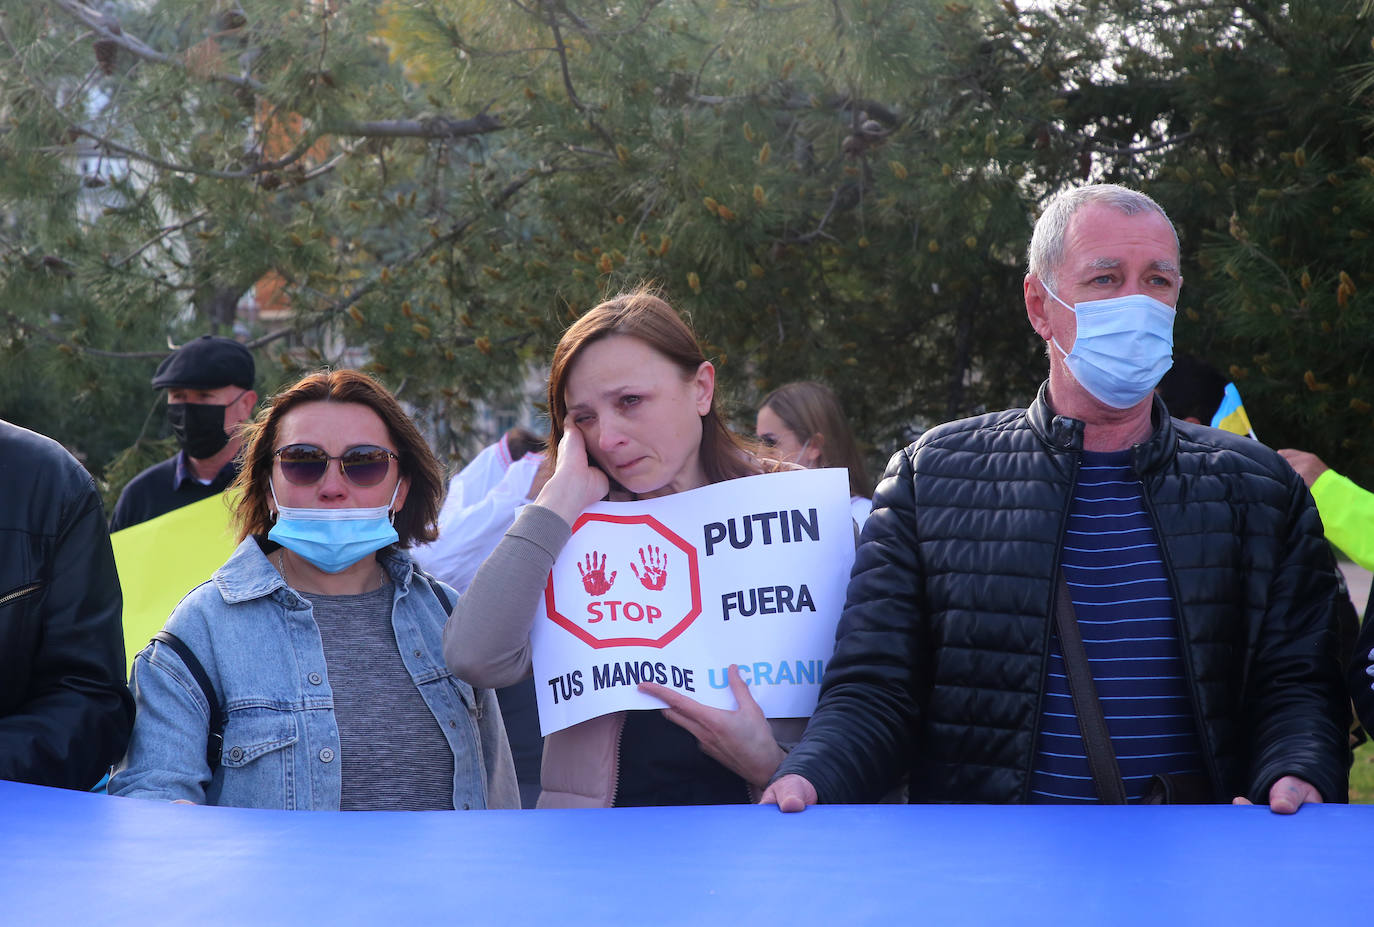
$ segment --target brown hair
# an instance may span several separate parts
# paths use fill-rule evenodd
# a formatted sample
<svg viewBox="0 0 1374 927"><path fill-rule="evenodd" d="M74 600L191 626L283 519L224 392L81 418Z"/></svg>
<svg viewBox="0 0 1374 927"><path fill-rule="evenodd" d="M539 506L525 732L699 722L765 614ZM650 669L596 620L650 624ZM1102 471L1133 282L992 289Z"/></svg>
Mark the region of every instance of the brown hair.
<svg viewBox="0 0 1374 927"><path fill-rule="evenodd" d="M652 287L642 286L599 304L583 315L566 330L554 351L548 389L548 404L551 420L549 447L552 462L556 464L557 449L564 432L563 424L567 415L566 386L573 366L585 347L611 335L627 335L638 339L679 367L685 379L693 376L706 359L691 328ZM762 469L751 447L736 437L723 423L713 394L710 410L702 417L702 436L699 450L700 460L708 481L712 483L760 473ZM612 478L612 489L620 488Z"/></svg>
<svg viewBox="0 0 1374 927"><path fill-rule="evenodd" d="M234 512L240 541L251 535L267 535L274 520L269 504L269 487L281 418L287 413L305 403L322 401L360 404L376 412L387 428L397 454L400 476L409 479L409 489L402 508L394 517L399 547L408 547L417 542L433 541L437 536L435 524L443 491L442 470L426 441L394 397L385 387L369 376L353 369L323 370L308 375L273 396L255 422L245 426L245 444L240 472L231 488L239 493Z"/></svg>
<svg viewBox="0 0 1374 927"><path fill-rule="evenodd" d="M851 495L867 497L871 495L872 486L851 429L835 394L825 385L810 381L788 383L768 394L759 406L770 409L801 442L817 435L821 436L819 466L824 467L842 467L848 470Z"/></svg>

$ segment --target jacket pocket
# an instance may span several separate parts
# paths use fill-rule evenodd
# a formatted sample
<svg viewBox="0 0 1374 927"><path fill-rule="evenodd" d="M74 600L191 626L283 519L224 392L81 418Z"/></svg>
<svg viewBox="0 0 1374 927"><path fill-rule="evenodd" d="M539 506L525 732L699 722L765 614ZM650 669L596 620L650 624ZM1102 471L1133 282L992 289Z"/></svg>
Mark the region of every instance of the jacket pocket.
<svg viewBox="0 0 1374 927"><path fill-rule="evenodd" d="M294 713L267 708L249 708L229 711L226 723L220 773L217 778L221 793L213 803L244 807L291 809L297 807L297 787L293 747L299 740Z"/></svg>
<svg viewBox="0 0 1374 927"><path fill-rule="evenodd" d="M30 582L10 590L0 595L0 608L17 606L27 600L37 596L44 589L45 584L41 582Z"/></svg>

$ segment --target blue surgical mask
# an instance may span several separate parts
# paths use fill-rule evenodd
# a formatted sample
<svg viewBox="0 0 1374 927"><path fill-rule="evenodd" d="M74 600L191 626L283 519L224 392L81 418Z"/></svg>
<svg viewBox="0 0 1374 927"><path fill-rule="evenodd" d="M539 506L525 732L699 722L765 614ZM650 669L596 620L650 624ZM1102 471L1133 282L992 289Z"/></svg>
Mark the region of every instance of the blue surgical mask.
<svg viewBox="0 0 1374 927"><path fill-rule="evenodd" d="M1172 365L1172 331L1176 312L1171 306L1144 294L1135 294L1068 305L1046 286L1049 295L1076 315L1077 332L1073 349L1066 353L1055 338L1050 339L1064 357L1066 366L1078 382L1093 396L1106 405L1118 409L1129 409L1148 396Z"/></svg>
<svg viewBox="0 0 1374 927"><path fill-rule="evenodd" d="M374 552L397 542L399 537L392 523L391 509L399 489L399 479L390 503L373 508L301 508L281 506L276 500L274 488L269 480L269 488L277 508L277 520L267 536L326 573L338 573Z"/></svg>

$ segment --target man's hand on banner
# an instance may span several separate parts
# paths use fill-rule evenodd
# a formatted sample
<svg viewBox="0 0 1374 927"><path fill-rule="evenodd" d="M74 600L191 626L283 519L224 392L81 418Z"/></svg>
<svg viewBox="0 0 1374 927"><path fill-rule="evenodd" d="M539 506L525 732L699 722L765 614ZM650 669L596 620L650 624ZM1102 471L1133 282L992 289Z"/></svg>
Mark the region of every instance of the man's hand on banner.
<svg viewBox="0 0 1374 927"><path fill-rule="evenodd" d="M604 472L590 463L582 434L569 415L564 422L564 434L559 443L556 468L535 500L536 504L552 510L571 525L588 506L604 498L609 490L609 480Z"/></svg>
<svg viewBox="0 0 1374 927"><path fill-rule="evenodd" d="M593 551L585 557L586 569L581 561L576 564L581 575L584 588L591 596L600 596L607 592L612 586L618 571L612 571L608 579L605 574L606 555L601 555L599 565L597 565L597 552Z"/></svg>
<svg viewBox="0 0 1374 927"><path fill-rule="evenodd" d="M1317 804L1324 803L1321 794L1314 786L1295 776L1287 775L1278 779L1271 787L1269 794L1269 806L1272 812L1283 814L1293 814L1304 804ZM1249 805L1254 804L1243 796L1237 796L1232 801L1232 805Z"/></svg>
<svg viewBox="0 0 1374 927"><path fill-rule="evenodd" d="M729 686L739 706L737 710L718 709L706 706L670 688L654 683L640 683L637 690L660 699L670 706L663 710L664 717L682 727L695 737L703 751L745 779L751 786L763 788L786 755L774 739L766 718L739 674L738 667L732 663L727 672Z"/></svg>
<svg viewBox="0 0 1374 927"><path fill-rule="evenodd" d="M772 783L763 794L760 804L775 804L783 813L793 813L803 811L807 807L818 803L818 795L814 786L808 779L796 774L788 774Z"/></svg>
<svg viewBox="0 0 1374 927"><path fill-rule="evenodd" d="M639 548L640 563L644 565L644 571L641 575L638 567L632 562L630 567L645 589L653 591L663 590L667 577L666 568L667 558L660 548L650 545L648 558L646 562L644 547Z"/></svg>

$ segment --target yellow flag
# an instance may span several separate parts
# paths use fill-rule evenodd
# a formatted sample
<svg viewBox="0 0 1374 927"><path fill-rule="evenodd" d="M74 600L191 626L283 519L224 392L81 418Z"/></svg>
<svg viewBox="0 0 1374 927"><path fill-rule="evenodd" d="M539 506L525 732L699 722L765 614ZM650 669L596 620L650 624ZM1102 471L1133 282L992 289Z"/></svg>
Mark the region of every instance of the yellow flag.
<svg viewBox="0 0 1374 927"><path fill-rule="evenodd" d="M229 557L236 545L228 494L221 494L177 509L153 519L116 532L111 537L124 600L123 624L127 663L131 670L133 658L163 626L174 608L187 593L208 579Z"/></svg>

